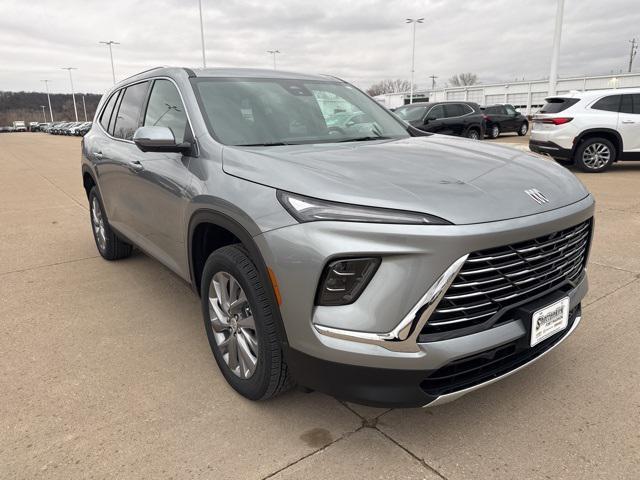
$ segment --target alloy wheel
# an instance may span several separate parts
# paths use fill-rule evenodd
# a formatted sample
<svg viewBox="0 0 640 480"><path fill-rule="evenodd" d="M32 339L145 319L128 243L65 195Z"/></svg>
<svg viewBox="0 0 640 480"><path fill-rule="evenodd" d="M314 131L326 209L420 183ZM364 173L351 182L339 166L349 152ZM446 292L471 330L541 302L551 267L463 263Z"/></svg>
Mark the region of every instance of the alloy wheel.
<svg viewBox="0 0 640 480"><path fill-rule="evenodd" d="M235 375L243 379L248 379L254 374L258 361L258 340L254 318L245 293L237 280L228 272L220 271L213 276L209 288L209 308L210 320L216 344L226 364Z"/></svg>
<svg viewBox="0 0 640 480"><path fill-rule="evenodd" d="M528 129L528 127L526 123L523 123L520 130L522 135L525 135L527 133Z"/></svg>
<svg viewBox="0 0 640 480"><path fill-rule="evenodd" d="M499 128L497 126L493 126L492 129L492 138L497 138L499 135Z"/></svg>
<svg viewBox="0 0 640 480"><path fill-rule="evenodd" d="M468 135L468 138L475 140L477 140L479 139L479 135L477 131L475 130L471 130Z"/></svg>
<svg viewBox="0 0 640 480"><path fill-rule="evenodd" d="M585 166L593 170L599 170L605 167L609 162L611 158L611 149L605 144L597 142L589 145L585 148L582 156L582 160Z"/></svg>
<svg viewBox="0 0 640 480"><path fill-rule="evenodd" d="M92 200L91 209L92 227L99 247L101 251L106 250L106 230L104 217L99 203L97 197L94 196Z"/></svg>

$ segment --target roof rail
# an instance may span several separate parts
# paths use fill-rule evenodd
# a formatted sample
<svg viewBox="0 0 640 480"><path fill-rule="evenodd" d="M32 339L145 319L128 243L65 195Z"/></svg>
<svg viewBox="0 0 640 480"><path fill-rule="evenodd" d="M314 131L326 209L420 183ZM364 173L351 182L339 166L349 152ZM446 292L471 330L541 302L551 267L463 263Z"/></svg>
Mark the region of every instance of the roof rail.
<svg viewBox="0 0 640 480"><path fill-rule="evenodd" d="M123 79L119 82L117 83L120 83L124 81L132 78L142 74L147 73L154 70L162 68L166 68L166 66L158 66L142 71L130 76Z"/></svg>

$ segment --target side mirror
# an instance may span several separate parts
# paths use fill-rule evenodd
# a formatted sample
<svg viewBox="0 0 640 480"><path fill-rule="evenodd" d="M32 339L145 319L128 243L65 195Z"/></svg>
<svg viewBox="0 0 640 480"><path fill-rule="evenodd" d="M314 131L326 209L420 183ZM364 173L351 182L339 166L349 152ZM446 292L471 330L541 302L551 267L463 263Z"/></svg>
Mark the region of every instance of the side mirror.
<svg viewBox="0 0 640 480"><path fill-rule="evenodd" d="M133 141L140 150L144 152L163 152L168 153L173 152L180 153L184 153L190 149L191 145L188 142L177 144L173 133L169 128L160 126L144 126L137 129L134 134Z"/></svg>

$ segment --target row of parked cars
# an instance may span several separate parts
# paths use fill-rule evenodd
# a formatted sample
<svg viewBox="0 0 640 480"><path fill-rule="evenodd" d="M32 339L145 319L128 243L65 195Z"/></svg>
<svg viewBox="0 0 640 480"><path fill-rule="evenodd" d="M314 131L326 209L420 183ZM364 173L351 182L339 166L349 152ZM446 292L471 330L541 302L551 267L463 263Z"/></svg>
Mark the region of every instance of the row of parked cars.
<svg viewBox="0 0 640 480"><path fill-rule="evenodd" d="M447 101L443 102L421 102L395 108L394 113L403 120L416 128L428 132L450 135L462 136L474 139L481 139L485 137L496 139L501 133L514 132L522 136L526 135L529 129L528 119L509 104L500 104L483 107L474 102L462 101Z"/></svg>
<svg viewBox="0 0 640 480"><path fill-rule="evenodd" d="M91 129L92 122L57 122L46 124L40 128L41 131L56 135L66 135L83 136Z"/></svg>

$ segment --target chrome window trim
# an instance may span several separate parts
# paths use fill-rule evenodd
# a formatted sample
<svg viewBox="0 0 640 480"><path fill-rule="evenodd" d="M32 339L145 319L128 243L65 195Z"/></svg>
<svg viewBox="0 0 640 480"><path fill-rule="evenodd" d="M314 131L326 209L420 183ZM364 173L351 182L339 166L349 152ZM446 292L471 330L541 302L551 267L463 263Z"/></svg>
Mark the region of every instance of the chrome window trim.
<svg viewBox="0 0 640 480"><path fill-rule="evenodd" d="M134 85L145 82L152 82L155 80L168 80L172 82L178 92L184 108L187 117L188 125L192 133L194 132L190 115L186 103L179 87L175 80L167 76L156 76L142 79L141 79L122 85L110 91L106 101L102 107L96 115L96 119L100 118L108 101L113 94ZM102 132L108 137L113 140L132 144L136 144L132 140L128 140L112 136L104 129L99 120L97 121L94 120L94 124L97 124ZM143 114L146 114L146 110L150 96L148 94L143 105L145 109Z"/></svg>
<svg viewBox="0 0 640 480"><path fill-rule="evenodd" d="M409 353L416 353L421 351L417 339L422 329L466 261L469 254L465 254L450 265L444 273L438 278L424 295L411 309L392 331L383 333L365 332L341 329L318 324L314 324L316 331L322 335L345 340L381 346L388 350ZM416 318L417 312L426 306L420 317Z"/></svg>
<svg viewBox="0 0 640 480"><path fill-rule="evenodd" d="M434 120L447 119L462 118L475 113L474 109L468 105L464 103L455 102L451 102L447 104L454 105L462 105L471 110L463 115L461 115L450 117L441 117ZM448 103L438 103L430 108L427 112L423 118L423 122L427 117L431 111L431 110L439 106L442 106L444 112L444 106Z"/></svg>

